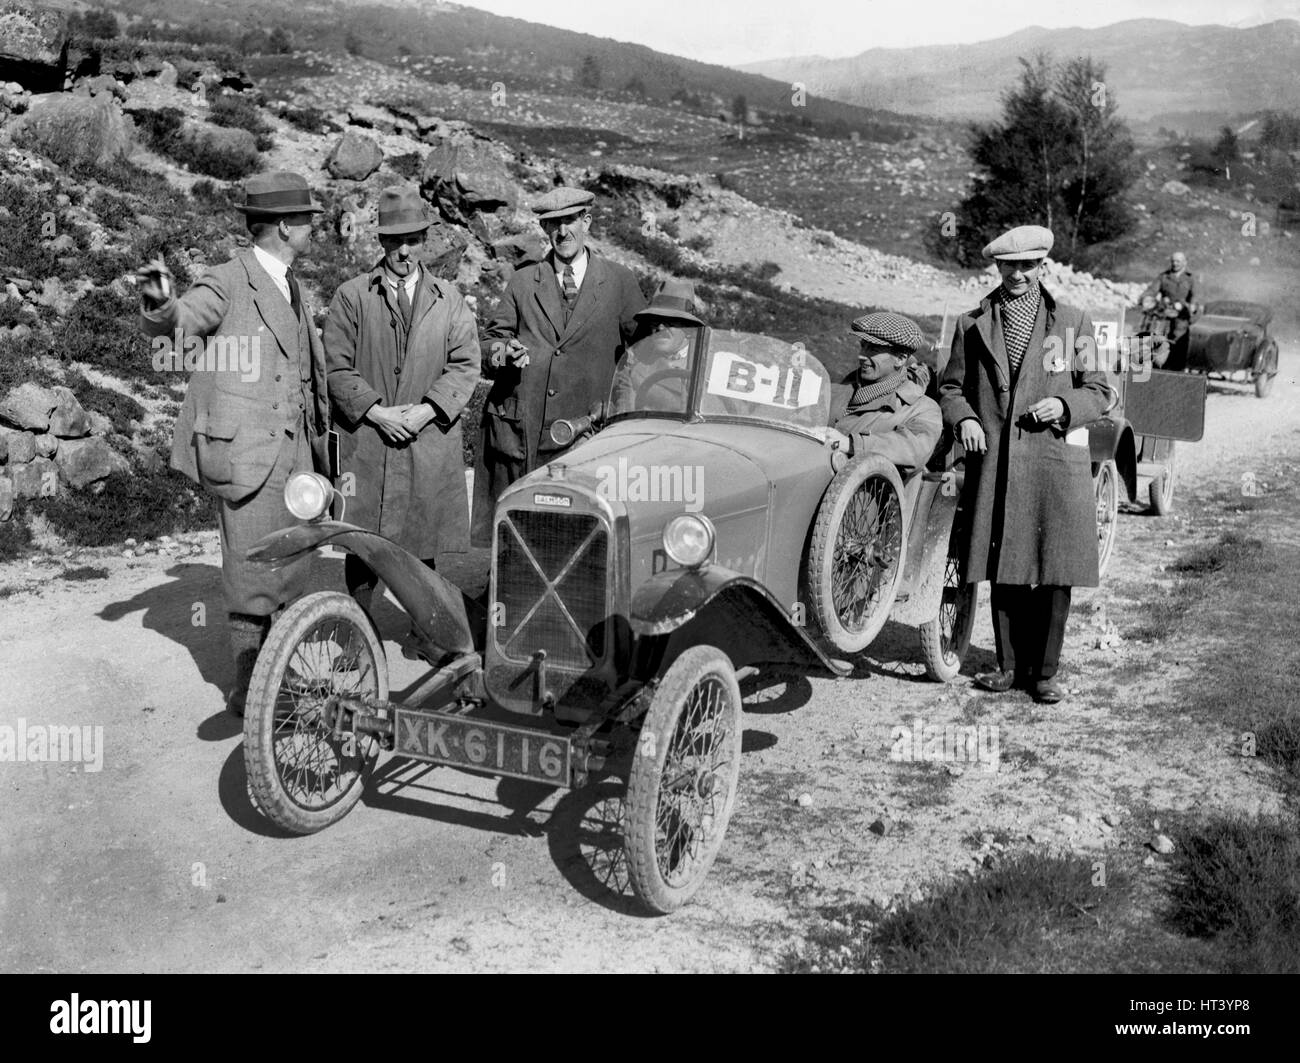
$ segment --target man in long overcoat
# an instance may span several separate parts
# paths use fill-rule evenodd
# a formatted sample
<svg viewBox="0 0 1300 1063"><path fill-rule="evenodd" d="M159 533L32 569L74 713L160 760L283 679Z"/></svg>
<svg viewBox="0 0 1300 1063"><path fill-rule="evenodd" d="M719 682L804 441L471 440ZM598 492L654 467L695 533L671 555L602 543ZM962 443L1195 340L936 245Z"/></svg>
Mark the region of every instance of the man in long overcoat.
<svg viewBox="0 0 1300 1063"><path fill-rule="evenodd" d="M160 259L138 272L143 305L141 328L159 344L169 337L197 359L174 430L171 464L216 497L223 562L223 583L235 669L226 707L242 716L249 680L272 613L306 592L311 554L278 568L247 561L246 552L263 536L298 523L282 500L285 483L296 471L328 471L325 439L330 424L323 350L291 264L309 249L314 215L323 209L312 202L307 182L298 174L284 171L253 176L246 182L244 212L254 245L204 274L184 296L177 298L171 273ZM207 343L192 353L191 342L201 336Z"/></svg>
<svg viewBox="0 0 1300 1063"><path fill-rule="evenodd" d="M967 451L963 505L969 530L965 577L970 583L990 579L998 671L976 676L979 686L999 692L1024 684L1043 702L1060 701L1062 691L1056 678L1073 586L1096 586L1099 582L1095 504L1086 427L1116 402L1098 355L1088 314L1059 304L1039 284L1041 265L1052 245L1052 232L1040 226L1022 226L1007 232L985 247L984 256L996 260L1003 283L957 322L950 359L940 381L942 414Z"/></svg>
<svg viewBox="0 0 1300 1063"><path fill-rule="evenodd" d="M495 497L509 484L548 459L558 450L549 437L552 422L588 414L592 406L608 399L616 362L635 327L634 316L647 304L632 271L592 252L587 246L593 193L573 188L555 188L532 206L551 246L542 262L525 265L512 275L485 336L491 341L487 373L494 381L485 405L482 465L475 478L475 539L488 543Z"/></svg>
<svg viewBox="0 0 1300 1063"><path fill-rule="evenodd" d="M480 377L480 355L475 318L453 283L434 278L417 260L431 223L418 189L406 185L381 192L378 211L379 237L384 255L372 270L341 284L331 303L324 331L328 384L340 439L340 489L347 500L347 521L385 535L433 568L436 554L467 549L469 518L460 416ZM350 591L367 610L378 578L357 556L347 555L344 575Z"/></svg>

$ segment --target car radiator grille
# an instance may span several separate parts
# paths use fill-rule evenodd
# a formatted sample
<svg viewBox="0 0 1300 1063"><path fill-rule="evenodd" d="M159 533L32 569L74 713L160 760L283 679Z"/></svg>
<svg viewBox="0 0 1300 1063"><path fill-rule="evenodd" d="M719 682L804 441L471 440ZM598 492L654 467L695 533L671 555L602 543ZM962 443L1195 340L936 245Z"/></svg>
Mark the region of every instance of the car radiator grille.
<svg viewBox="0 0 1300 1063"><path fill-rule="evenodd" d="M502 656L525 662L538 650L546 650L548 666L583 671L604 659L606 622L609 615L607 596L608 533L603 523L593 514L508 510L497 524L496 595L500 609L494 634Z"/></svg>

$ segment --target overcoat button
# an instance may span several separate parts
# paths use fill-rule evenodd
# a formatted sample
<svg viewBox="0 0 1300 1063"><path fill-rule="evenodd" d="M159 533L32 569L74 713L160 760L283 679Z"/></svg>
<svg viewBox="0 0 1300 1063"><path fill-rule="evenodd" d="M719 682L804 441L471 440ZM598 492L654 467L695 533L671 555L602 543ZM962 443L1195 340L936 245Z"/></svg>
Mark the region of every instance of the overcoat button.
<svg viewBox="0 0 1300 1063"><path fill-rule="evenodd" d="M400 366L396 366L398 367L394 367L394 373L396 376L400 376L401 372Z"/></svg>
<svg viewBox="0 0 1300 1063"><path fill-rule="evenodd" d="M276 382L280 382L282 378L281 374L276 374L275 378L274 378Z"/></svg>
<svg viewBox="0 0 1300 1063"><path fill-rule="evenodd" d="M547 393L548 397L553 397L557 394L555 389L548 389Z"/></svg>
<svg viewBox="0 0 1300 1063"><path fill-rule="evenodd" d="M1009 386L1005 384L1001 385L1000 386L999 390L1004 393L1009 391Z"/></svg>
<svg viewBox="0 0 1300 1063"><path fill-rule="evenodd" d="M275 402L274 404L273 402L273 409L279 410L280 405L278 402Z"/></svg>

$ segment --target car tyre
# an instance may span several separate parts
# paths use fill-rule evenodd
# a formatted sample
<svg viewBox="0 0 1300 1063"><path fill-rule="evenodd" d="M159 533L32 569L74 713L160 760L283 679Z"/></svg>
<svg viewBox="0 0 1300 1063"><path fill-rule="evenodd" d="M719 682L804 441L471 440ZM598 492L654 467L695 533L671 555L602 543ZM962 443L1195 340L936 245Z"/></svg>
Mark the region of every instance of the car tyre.
<svg viewBox="0 0 1300 1063"><path fill-rule="evenodd" d="M1118 524L1119 478L1116 462L1112 459L1100 463L1094 476L1098 548L1098 566L1099 576L1104 575L1113 554Z"/></svg>
<svg viewBox="0 0 1300 1063"><path fill-rule="evenodd" d="M849 462L831 481L817 511L805 571L805 585L812 616L826 641L842 653L859 653L872 642L888 618L904 567L906 546L902 496L903 485L895 465L878 455L866 455Z"/></svg>
<svg viewBox="0 0 1300 1063"><path fill-rule="evenodd" d="M252 673L245 707L244 754L249 784L258 807L274 824L294 834L312 834L342 819L358 802L380 750L374 735L333 734L329 699L344 694L388 699L387 663L381 640L368 616L350 595L318 591L291 604L272 626Z"/></svg>
<svg viewBox="0 0 1300 1063"><path fill-rule="evenodd" d="M978 584L965 582L961 546L962 539L958 523L954 522L945 563L944 581L938 613L935 618L920 625L919 630L920 645L927 675L935 681L947 683L958 675L970 644L977 611Z"/></svg>
<svg viewBox="0 0 1300 1063"><path fill-rule="evenodd" d="M742 740L741 695L731 659L717 647L702 645L687 649L669 666L657 686L639 734L627 790L625 837L628 873L635 895L655 914L669 914L690 900L703 882L721 846L735 802Z"/></svg>
<svg viewBox="0 0 1300 1063"><path fill-rule="evenodd" d="M1174 449L1171 444L1167 459L1161 472L1151 480L1148 492L1150 507L1153 513L1158 516L1164 516L1173 511L1174 493L1173 479L1174 475Z"/></svg>

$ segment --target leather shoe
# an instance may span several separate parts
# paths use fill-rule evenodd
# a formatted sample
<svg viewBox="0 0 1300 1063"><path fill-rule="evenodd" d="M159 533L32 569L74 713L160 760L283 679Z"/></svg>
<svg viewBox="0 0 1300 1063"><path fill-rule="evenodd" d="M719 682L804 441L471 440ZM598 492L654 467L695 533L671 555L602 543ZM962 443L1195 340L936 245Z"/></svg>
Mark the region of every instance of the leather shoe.
<svg viewBox="0 0 1300 1063"><path fill-rule="evenodd" d="M1016 672L1009 670L1004 671L995 671L977 674L974 678L975 684L985 690L997 693L1002 693L1011 690L1016 684Z"/></svg>
<svg viewBox="0 0 1300 1063"><path fill-rule="evenodd" d="M1039 678L1034 686L1034 696L1036 701L1043 703L1053 704L1061 701L1064 695L1063 689L1055 678Z"/></svg>

